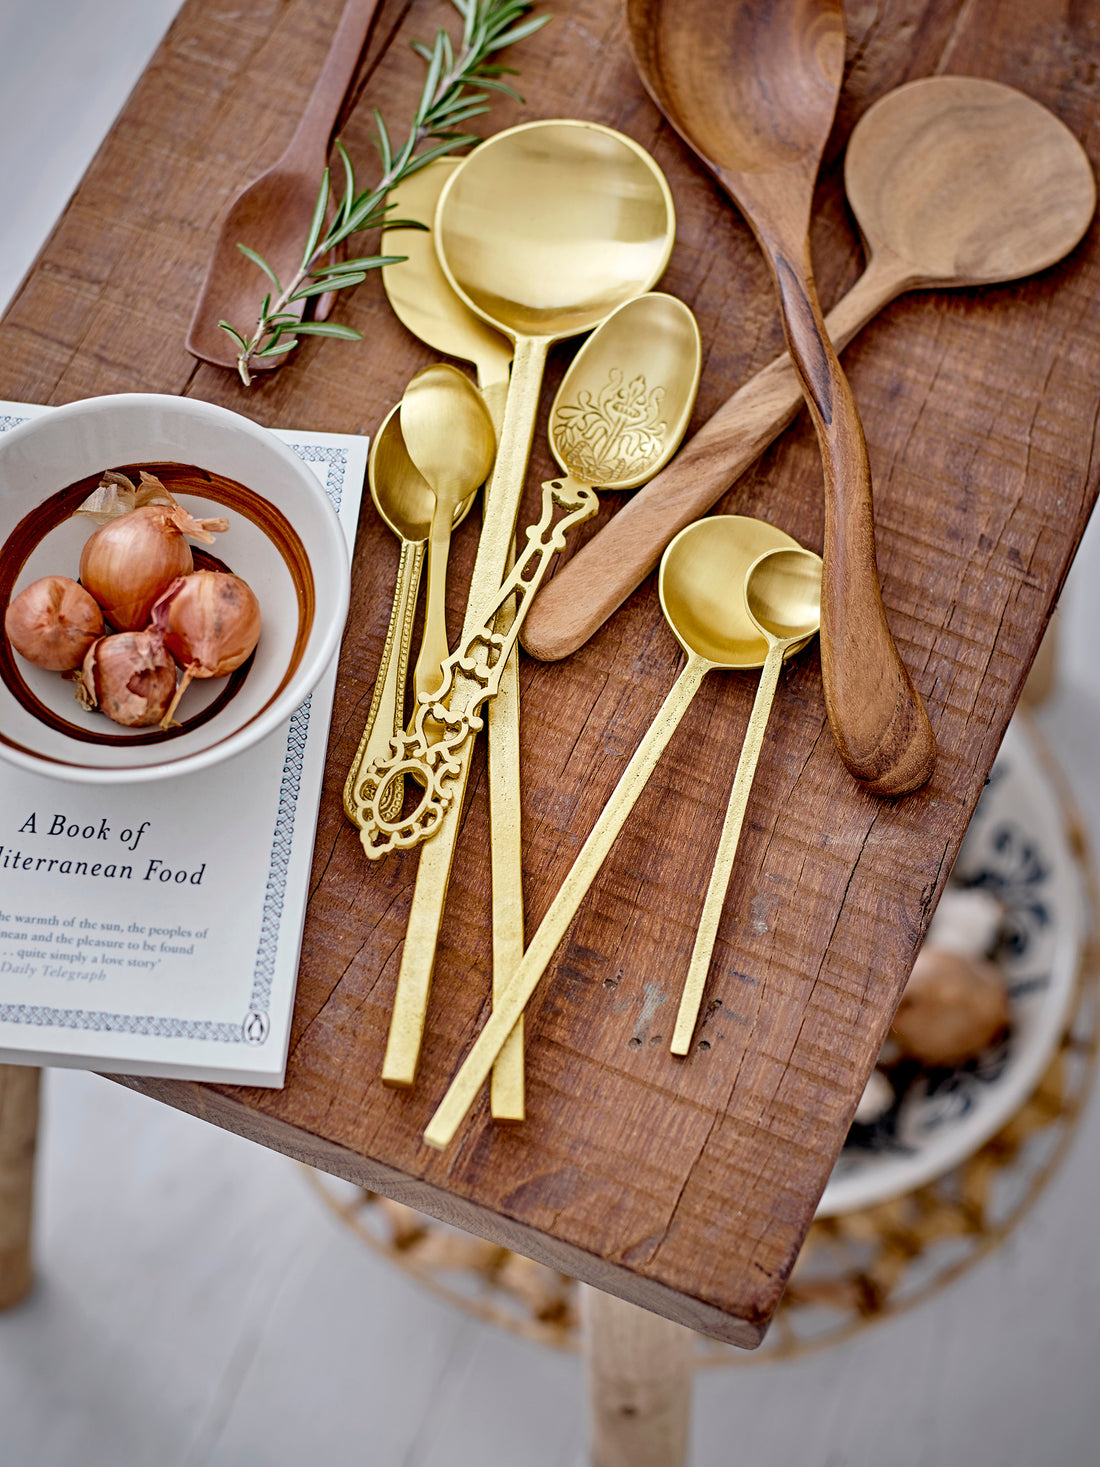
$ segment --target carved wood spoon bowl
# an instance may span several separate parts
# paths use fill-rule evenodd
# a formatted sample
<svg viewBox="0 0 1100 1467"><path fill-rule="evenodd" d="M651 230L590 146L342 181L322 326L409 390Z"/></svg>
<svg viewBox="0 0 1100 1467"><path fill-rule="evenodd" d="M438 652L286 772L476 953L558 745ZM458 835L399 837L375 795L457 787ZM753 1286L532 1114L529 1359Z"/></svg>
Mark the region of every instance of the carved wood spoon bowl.
<svg viewBox="0 0 1100 1467"><path fill-rule="evenodd" d="M821 640L823 684L830 723L844 764L874 793L897 796L917 788L929 778L935 762L935 740L926 712L894 644L883 607L875 557L870 471L863 431L851 391L825 329L813 278L808 236L814 181L832 122L843 73L845 35L841 0L732 0L717 8L708 0L626 0L631 44L642 80L666 118L723 185L750 223L774 275L788 348L809 406L822 451L825 480L825 524Z"/></svg>
<svg viewBox="0 0 1100 1467"><path fill-rule="evenodd" d="M221 318L246 331L253 330L266 285L257 267L237 247L242 243L262 254L285 286L299 269L327 159L332 132L371 27L380 0L347 0L325 63L291 141L279 160L237 194L222 222L187 335L186 346L193 355L218 366L236 369L238 353L229 335L217 325ZM253 358L249 370L270 370L284 363L285 355ZM320 297L314 313L321 320L331 307L331 294ZM287 308L301 310L304 301Z"/></svg>

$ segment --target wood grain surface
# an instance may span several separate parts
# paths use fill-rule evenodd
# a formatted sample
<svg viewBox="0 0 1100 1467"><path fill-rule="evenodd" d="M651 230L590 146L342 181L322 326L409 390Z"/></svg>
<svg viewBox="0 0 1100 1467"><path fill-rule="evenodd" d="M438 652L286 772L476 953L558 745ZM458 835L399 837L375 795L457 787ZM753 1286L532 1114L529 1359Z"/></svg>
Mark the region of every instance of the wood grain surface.
<svg viewBox="0 0 1100 1467"><path fill-rule="evenodd" d="M418 854L368 866L342 809L341 787L368 708L388 615L399 548L368 506L360 527L313 872L287 1085L277 1092L137 1079L135 1088L494 1239L687 1324L747 1346L757 1342L776 1306L1099 489L1100 267L1095 226L1065 263L1014 285L905 296L883 312L845 353L875 476L878 560L889 624L931 716L941 754L931 783L903 801L878 801L853 784L827 731L816 652L796 660L782 679L727 901L695 1052L675 1061L667 1045L755 679L737 674L708 679L626 827L529 1010L527 1124L495 1128L484 1097L457 1145L438 1155L419 1137L488 1008L491 943L484 749L477 756L443 930L420 1080L411 1093L384 1089L378 1077ZM263 0L228 12L210 0L188 0L0 326L0 397L51 403L128 389L183 393L225 404L269 425L371 434L429 353L390 314L379 280L364 283L334 314L365 332L362 344L312 341L247 393L229 372L194 363L183 340L221 212L240 185L280 154L324 58L340 0ZM618 127L654 153L673 187L680 233L663 286L697 311L706 354L696 426L782 345L768 271L745 223L661 119L633 73L618 7L609 0L560 0L547 30L515 49L526 103L496 105L484 131L536 117L580 116ZM850 6L846 82L816 196L812 240L820 294L828 308L858 275L862 258L839 175L845 139L866 106L899 83L936 72L975 73L1019 87L1055 111L1100 160L1100 2L1064 7L1033 0L899 0ZM523 663L524 845L528 932L533 930L681 664L649 579L577 655L558 664ZM423 68L408 44L455 20L446 4L384 3L342 136L359 167L369 167L372 105L395 126L411 111ZM804 413L717 508L767 518L819 551L823 527L821 461ZM448 619L456 633L477 530L475 515L456 533ZM554 469L540 428L529 478L529 500ZM552 358L545 404L570 353Z"/></svg>

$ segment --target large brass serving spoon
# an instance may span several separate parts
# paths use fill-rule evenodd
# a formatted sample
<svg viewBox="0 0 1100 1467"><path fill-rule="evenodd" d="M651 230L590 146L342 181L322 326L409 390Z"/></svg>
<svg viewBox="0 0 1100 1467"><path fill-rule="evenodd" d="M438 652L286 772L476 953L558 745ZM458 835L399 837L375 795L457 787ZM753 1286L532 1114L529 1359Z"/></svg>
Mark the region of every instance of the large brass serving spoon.
<svg viewBox="0 0 1100 1467"><path fill-rule="evenodd" d="M792 538L764 522L737 515L706 520L706 534L681 536L669 546L662 561L659 584L662 609L672 631L687 656L686 664L653 720L576 859L516 969L426 1130L424 1140L433 1147L443 1148L450 1142L486 1079L498 1051L529 1000L672 735L706 675L713 670L761 668L767 658L768 642L749 617L741 589L750 566L764 551L780 548L800 549Z"/></svg>
<svg viewBox="0 0 1100 1467"><path fill-rule="evenodd" d="M825 320L834 347L841 350L889 302L907 290L993 284L1025 277L1055 264L1079 243L1096 211L1096 183L1087 155L1073 134L1046 108L1013 88L974 77L939 76L920 79L888 93L867 111L854 128L845 157L845 184L865 246L866 271ZM674 461L628 502L545 586L530 611L521 640L531 654L551 661L571 654L592 635L657 565L665 545L684 527L707 512L795 416L804 399L789 357L784 353L742 386L685 445Z"/></svg>
<svg viewBox="0 0 1100 1467"><path fill-rule="evenodd" d="M750 223L774 275L788 348L809 406L822 451L825 482L825 521L821 640L823 684L828 715L841 757L852 773L876 794L899 795L919 787L930 777L935 761L935 741L928 716L893 641L883 607L875 556L870 472L865 439L852 393L826 332L814 284L809 245L809 219L816 173L832 122L843 73L845 38L842 0L730 0L716 7L711 0L626 0L630 39L642 80L664 115L723 185Z"/></svg>
<svg viewBox="0 0 1100 1467"><path fill-rule="evenodd" d="M432 226L442 190L463 159L449 156L434 160L400 184L393 196L394 211L403 217L428 225L427 231L398 226L382 232L380 247L382 255L404 257L400 262L381 267L383 287L394 313L412 334L438 352L473 364L478 385L499 435L512 360L512 346L508 339L475 314L454 292L439 263Z"/></svg>
<svg viewBox="0 0 1100 1467"><path fill-rule="evenodd" d="M383 284L392 309L409 331L435 350L473 364L478 385L499 436L513 355L510 341L472 312L455 293L440 267L433 232L396 227L382 232L381 253L405 258L399 263L381 267ZM510 972L522 955L524 944L521 827L516 815L520 786L518 649L513 649L502 675L498 696L490 703L488 765L494 971ZM394 197L395 213L431 226L442 190L462 159L447 156L433 161L401 183ZM525 1101L522 1025L517 1027L494 1067L491 1088L492 1114L498 1120L523 1120ZM433 854L422 859L424 879L416 919L439 922L446 891L446 877ZM415 1064L415 1054L387 1052L390 1071L406 1076ZM497 631L505 635L513 622L515 604L503 608L497 619ZM396 1029L401 1043L418 1032L403 1011ZM385 751L374 748L371 759Z"/></svg>
<svg viewBox="0 0 1100 1467"><path fill-rule="evenodd" d="M553 120L527 124L494 135L468 155L444 189L435 220L436 245L449 283L469 309L514 342L514 363L467 607L466 631L477 629L496 600L513 550L516 521L535 423L544 362L552 342L588 332L619 305L651 288L663 271L671 251L676 218L668 185L653 160L629 138L595 123ZM460 752L454 800L422 854L399 974L383 1081L411 1086L472 751L469 739ZM388 1062L391 1048L409 1062Z"/></svg>
<svg viewBox="0 0 1100 1467"><path fill-rule="evenodd" d="M384 755L393 736L404 728L405 686L417 595L435 502L434 494L409 457L402 435L398 403L387 414L374 438L368 460L368 480L371 497L380 517L401 543L392 609L369 711L357 750L346 778L343 795L346 815L358 826L365 816L357 791L359 770ZM476 496L476 490L455 510L455 525L467 515ZM395 784L391 812L395 815L402 805L403 785Z"/></svg>
<svg viewBox="0 0 1100 1467"><path fill-rule="evenodd" d="M401 430L408 456L435 495L428 538L428 575L422 641L413 677L417 697L436 692L442 679L442 669L449 653L445 611L446 577L452 527L462 503L487 479L496 451L496 435L492 419L480 393L457 367L438 362L417 373L407 386L399 407Z"/></svg>
<svg viewBox="0 0 1100 1467"><path fill-rule="evenodd" d="M263 281L255 265L236 247L243 243L262 254L284 285L293 279L301 263L334 128L372 24L380 0L347 0L323 67L290 143L277 161L236 196L222 222L185 341L191 354L214 364L235 369L237 354L229 335L217 325L223 317L239 328L250 328L255 322ZM269 370L285 363L286 355L254 358L250 370ZM316 314L322 316L331 300L322 296ZM287 309L301 311L302 301Z"/></svg>
<svg viewBox="0 0 1100 1467"><path fill-rule="evenodd" d="M743 588L747 613L767 642L768 650L740 753L670 1046L672 1054L686 1055L689 1051L755 772L784 658L801 649L819 628L822 560L808 549L781 548L767 551L750 565ZM682 531L678 541L687 537L708 538L710 521L702 520Z"/></svg>

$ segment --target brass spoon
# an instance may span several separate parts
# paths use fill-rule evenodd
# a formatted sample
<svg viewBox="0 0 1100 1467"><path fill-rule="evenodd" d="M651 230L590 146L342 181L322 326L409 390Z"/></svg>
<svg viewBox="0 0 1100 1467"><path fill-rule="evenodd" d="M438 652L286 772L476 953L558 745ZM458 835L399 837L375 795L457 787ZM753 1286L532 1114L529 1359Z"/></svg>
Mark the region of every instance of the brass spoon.
<svg viewBox="0 0 1100 1467"><path fill-rule="evenodd" d="M452 527L462 503L487 479L496 451L496 433L483 397L458 368L441 362L422 370L411 379L399 406L401 432L409 458L435 495L428 538L428 575L422 640L414 673L414 687L418 700L438 690L442 678L442 667L449 653L445 612L446 577Z"/></svg>
<svg viewBox="0 0 1100 1467"><path fill-rule="evenodd" d="M581 850L487 1022L431 1120L423 1139L440 1150L449 1143L484 1083L498 1051L529 1000L629 814L706 674L714 670L761 668L765 662L769 644L749 616L741 590L750 565L766 551L779 548L801 549L791 537L759 520L732 516L707 519L704 534L679 537L669 546L662 561L658 587L662 608L671 629L688 660L651 724Z"/></svg>
<svg viewBox="0 0 1100 1467"><path fill-rule="evenodd" d="M454 292L440 266L431 227L443 188L463 159L456 157L438 158L401 183L393 195L394 209L403 218L416 220L429 226L427 231L396 227L382 232L380 250L383 255L405 256L401 263L382 266L381 273L384 289L394 313L412 334L438 352L473 364L478 385L499 435L512 360L512 346L508 339L473 313Z"/></svg>
<svg viewBox="0 0 1100 1467"><path fill-rule="evenodd" d="M343 796L346 815L359 826L365 815L357 793L359 771L386 753L392 737L404 727L405 683L418 588L435 501L432 491L409 457L402 437L398 403L390 410L374 438L368 461L368 479L371 496L381 519L400 541L401 547L392 610L369 711L359 745L346 778ZM389 812L395 815L403 800L403 784L395 782ZM476 490L455 511L456 526L468 513L476 496Z"/></svg>
<svg viewBox="0 0 1100 1467"><path fill-rule="evenodd" d="M447 280L465 305L515 343L514 363L469 598L465 629L482 626L505 579L533 434L545 358L553 341L588 332L619 305L652 287L671 255L675 216L668 184L650 157L630 139L595 123L545 120L503 131L478 146L454 173L441 198L435 222L436 244ZM383 1081L398 1085L413 1084L440 923L472 751L472 739L461 749L454 798L440 827L422 854L397 986Z"/></svg>
<svg viewBox="0 0 1100 1467"><path fill-rule="evenodd" d="M979 78L944 76L919 79L887 94L869 109L854 128L845 157L845 186L867 253L865 272L825 320L831 340L841 350L889 302L907 290L992 284L1028 276L1061 260L1080 241L1096 210L1096 184L1088 158L1077 139L1053 113L1013 88ZM679 530L707 512L795 416L804 399L788 355L782 355L744 384L685 445L674 461L638 493L545 585L528 616L521 642L532 655L552 661L571 654L597 630L657 564L665 546Z"/></svg>
<svg viewBox="0 0 1100 1467"><path fill-rule="evenodd" d="M474 364L477 383L498 434L502 422L512 358L512 343L471 311L455 293L439 265L433 232L398 227L382 232L381 253L407 257L399 264L383 266L380 273L392 309L410 332L435 350ZM488 765L494 971L511 972L524 948L521 830L513 811L518 810L520 780L518 651L513 650L502 677L500 692L490 705ZM433 161L401 183L393 199L396 214L431 225L442 189L462 159L446 156ZM518 1025L493 1070L491 1089L492 1114L496 1120L523 1120L525 1101L522 1025ZM436 903L435 927L441 918L446 885L435 877L433 855L423 858L424 889ZM389 1054L390 1069L407 1076L416 1059ZM495 628L503 635L510 629L515 605L502 609Z"/></svg>
<svg viewBox="0 0 1100 1467"><path fill-rule="evenodd" d="M768 649L737 766L670 1047L673 1054L686 1055L690 1047L758 759L784 659L806 645L819 627L822 561L813 552L803 549L784 548L765 552L752 563L745 578L744 595L749 617L767 641ZM702 520L682 531L678 538L709 536L710 520Z"/></svg>
<svg viewBox="0 0 1100 1467"><path fill-rule="evenodd" d="M935 761L935 741L926 711L894 644L883 607L876 563L869 463L862 427L850 388L825 329L815 290L809 246L809 219L816 173L832 122L843 73L845 39L842 0L733 0L716 7L711 0L626 0L631 40L641 77L661 111L734 199L751 225L774 275L788 348L806 397L822 451L825 480L825 520L821 652L826 709L841 756L850 771L874 793L897 796L917 788L930 777Z"/></svg>
<svg viewBox="0 0 1100 1467"><path fill-rule="evenodd" d="M222 223L188 331L186 346L192 354L215 365L236 369L238 355L229 336L217 325L222 318L241 328L255 323L262 286L257 267L236 247L242 242L261 253L285 285L299 269L336 120L355 73L380 0L347 0L323 67L291 141L278 161L236 195ZM254 359L249 370L269 370L285 363L286 355ZM315 315L323 317L332 297L321 296ZM297 302L287 310L301 310L303 302Z"/></svg>

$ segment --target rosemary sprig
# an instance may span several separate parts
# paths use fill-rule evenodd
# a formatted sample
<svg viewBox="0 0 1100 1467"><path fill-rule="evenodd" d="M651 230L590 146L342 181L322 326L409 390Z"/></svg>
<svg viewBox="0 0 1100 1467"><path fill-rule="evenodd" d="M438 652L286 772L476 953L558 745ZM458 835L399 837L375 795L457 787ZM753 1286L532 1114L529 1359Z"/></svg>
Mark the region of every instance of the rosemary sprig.
<svg viewBox="0 0 1100 1467"><path fill-rule="evenodd" d="M289 353L306 334L358 341L363 334L351 327L326 321L302 321L292 306L309 298L360 284L371 269L404 260L403 256L368 255L325 263L333 250L354 233L381 227L427 228L420 222L387 218L392 205L385 197L394 187L433 160L479 141L478 136L460 131L461 125L489 111L492 91L523 101L503 77L516 71L491 60L499 51L537 32L551 17L529 15L533 0L451 0L464 22L457 52L446 31L438 30L433 46L413 42L413 49L426 61L427 71L417 109L404 144L395 151L390 131L377 108L373 112L383 175L373 187L358 193L352 163L341 141L335 145L344 171L344 191L331 223L326 227L332 183L329 169L325 169L299 269L288 285L281 284L274 270L258 252L242 243L237 246L268 278L272 288L262 299L254 331L248 336L223 319L219 323L236 344L238 372L245 387L251 384L250 362ZM433 146L416 151L429 139Z"/></svg>

